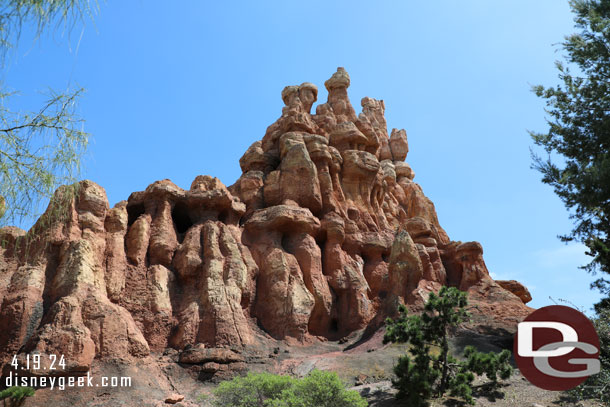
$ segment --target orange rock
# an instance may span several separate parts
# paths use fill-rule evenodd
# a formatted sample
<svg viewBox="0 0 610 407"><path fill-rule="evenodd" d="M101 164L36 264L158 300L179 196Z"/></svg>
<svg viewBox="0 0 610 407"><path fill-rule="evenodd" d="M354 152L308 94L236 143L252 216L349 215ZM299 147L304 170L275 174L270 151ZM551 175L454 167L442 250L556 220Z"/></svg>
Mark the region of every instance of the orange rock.
<svg viewBox="0 0 610 407"><path fill-rule="evenodd" d="M517 281L513 280L495 280L501 287L505 289L514 294L522 300L525 305L532 300L531 294L527 288L522 284Z"/></svg>
<svg viewBox="0 0 610 407"><path fill-rule="evenodd" d="M183 399L184 401L184 396L176 393L173 393L166 398L165 401L166 404L175 404L181 402Z"/></svg>
<svg viewBox="0 0 610 407"><path fill-rule="evenodd" d="M350 76L340 67L325 84L329 98L310 112L318 94L316 86L309 83L284 88L281 95L284 106L279 119L268 127L261 141L255 141L240 158L241 177L228 188L217 178L199 174L187 191L166 180L158 181L110 209L103 188L90 181L82 181L74 195L68 187L57 189L56 198L28 235L15 228L0 228L0 237L5 243L0 249L0 363L5 365L14 353L66 354L71 372L86 372L94 358L134 360L170 346L182 351L179 361L221 376L245 368L245 359L233 350L268 340L268 335L280 340L307 342L316 337L339 339L358 329L377 324L395 311L398 302L415 309L422 306L429 293L446 284L465 290L480 311L474 323L511 330L530 310L523 304L532 298L525 287L514 281L493 282L488 272L480 243L451 241L440 225L433 202L426 197L406 159L409 148L405 131L393 129L388 136L384 101L366 97L361 100L362 112L357 116L347 94ZM68 201L59 220L55 218L60 200Z"/></svg>

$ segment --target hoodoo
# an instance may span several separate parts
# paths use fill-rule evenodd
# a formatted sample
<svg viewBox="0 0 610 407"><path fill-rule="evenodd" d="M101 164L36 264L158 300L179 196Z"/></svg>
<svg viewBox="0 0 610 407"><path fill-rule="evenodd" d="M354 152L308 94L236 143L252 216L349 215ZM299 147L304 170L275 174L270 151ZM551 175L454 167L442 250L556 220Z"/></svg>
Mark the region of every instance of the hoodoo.
<svg viewBox="0 0 610 407"><path fill-rule="evenodd" d="M110 208L103 188L90 181L79 182L72 200L69 188L60 188L45 214L28 233L13 227L1 228L0 283L0 359L5 366L15 354L65 355L69 372L87 371L95 358L133 360L171 347L194 360L244 364L235 350L267 340L298 342L337 340L366 327L376 328L401 302L415 310L423 304L428 294L446 284L468 292L473 309L473 324L510 331L530 310L524 303L532 298L519 282L495 282L488 274L480 243L452 241L440 225L433 203L425 196L406 160L409 150L406 130L387 130L383 101L366 97L361 100L362 112L357 115L348 97L349 74L341 67L325 83L329 99L310 112L319 92L311 82L284 88L280 95L285 105L278 120L268 127L263 139L252 144L239 161L243 175L230 188L211 176L197 176L187 191L166 180L159 181ZM65 207L62 216L55 216L62 196Z"/></svg>

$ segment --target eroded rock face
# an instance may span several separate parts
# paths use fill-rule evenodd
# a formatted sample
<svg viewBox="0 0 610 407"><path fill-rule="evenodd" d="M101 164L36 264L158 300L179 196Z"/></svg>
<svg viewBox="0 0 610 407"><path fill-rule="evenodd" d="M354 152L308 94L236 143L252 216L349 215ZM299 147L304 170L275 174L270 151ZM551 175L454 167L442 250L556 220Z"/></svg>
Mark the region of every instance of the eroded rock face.
<svg viewBox="0 0 610 407"><path fill-rule="evenodd" d="M524 304L532 297L518 282L494 282L489 276L479 242L453 242L441 227L433 204L414 181L414 172L405 160L409 151L406 131L393 129L388 136L383 101L366 97L361 102L363 112L357 115L348 97L349 74L341 67L326 83L329 99L310 113L317 96L317 87L310 83L286 87L281 94L285 106L279 119L268 128L263 138L250 146L239 161L243 174L232 187L225 187L217 178L198 176L187 191L164 179L110 208L103 189L90 181L82 181L73 197L65 187L57 191L56 198L69 197L66 215L54 220L55 202L28 234L13 227L0 230L4 244L0 251L0 359L3 364L15 353L70 354L70 371L87 371L94 358L136 358L171 347L182 350L182 363L204 363L207 370L223 370L225 365L244 363L237 353L222 348L238 349L269 337L304 342L319 337L336 339L381 320L402 302L417 310L428 294L446 284L463 289L506 324L513 324L530 312Z"/></svg>
<svg viewBox="0 0 610 407"><path fill-rule="evenodd" d="M528 289L524 285L517 281L513 280L496 280L496 283L505 289L514 294L522 300L525 305L532 300L531 294Z"/></svg>

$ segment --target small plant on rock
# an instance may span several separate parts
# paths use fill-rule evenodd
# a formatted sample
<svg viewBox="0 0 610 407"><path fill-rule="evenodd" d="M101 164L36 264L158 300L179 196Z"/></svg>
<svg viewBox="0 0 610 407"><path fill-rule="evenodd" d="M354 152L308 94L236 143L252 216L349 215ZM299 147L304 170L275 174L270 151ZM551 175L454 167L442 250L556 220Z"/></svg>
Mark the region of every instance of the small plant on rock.
<svg viewBox="0 0 610 407"><path fill-rule="evenodd" d="M34 389L30 387L12 386L0 391L0 400L10 399L10 400L18 405L26 398L34 395Z"/></svg>
<svg viewBox="0 0 610 407"><path fill-rule="evenodd" d="M431 293L422 314L408 316L405 306L399 306L400 317L395 320L390 319L386 320L387 330L383 342L399 342L411 344L409 352L400 358L394 369L397 379L392 382L398 391L397 398L402 400L409 406L428 406L427 400L433 397L440 397L446 394L464 399L468 403L473 404L472 393L472 384L475 374L486 374L495 386L498 378L507 379L513 371L508 362L511 352L505 351L498 354L490 353L486 354L477 352L474 348L468 347L465 352L466 361L460 362L449 353L449 338L450 330L466 320L469 316L465 309L467 305L466 294L453 287L442 287L438 294Z"/></svg>

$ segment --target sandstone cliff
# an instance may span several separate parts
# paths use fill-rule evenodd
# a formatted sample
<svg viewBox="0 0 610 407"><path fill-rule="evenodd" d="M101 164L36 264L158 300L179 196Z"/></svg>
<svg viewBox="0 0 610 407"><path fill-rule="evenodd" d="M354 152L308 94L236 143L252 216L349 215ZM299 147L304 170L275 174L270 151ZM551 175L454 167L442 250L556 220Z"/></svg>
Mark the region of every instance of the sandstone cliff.
<svg viewBox="0 0 610 407"><path fill-rule="evenodd" d="M280 94L285 105L280 118L268 128L262 140L254 142L239 161L243 173L233 186L227 187L216 178L198 175L187 191L167 180L159 181L110 208L104 190L93 182L81 181L72 200L69 188L61 188L38 224L27 233L15 228L0 229L3 245L0 258L0 361L5 365L15 353L66 354L70 372L87 371L95 358L133 360L167 348L187 349L184 358L208 348L241 348L271 338L293 342L336 340L365 327L376 328L402 302L417 310L428 294L446 284L469 292L475 323L511 330L530 310L523 302L531 299L526 288L514 281L497 283L489 277L480 243L452 241L440 225L433 204L414 180L414 172L405 161L409 150L406 131L386 128L384 101L367 98L361 100L362 112L357 115L346 93L351 79L342 67L325 83L329 100L310 111L317 98L317 87L309 83L286 87ZM207 362L239 363L243 361L221 352L209 355ZM66 213L56 217L59 200L69 199Z"/></svg>

